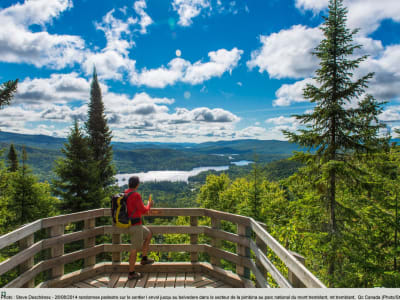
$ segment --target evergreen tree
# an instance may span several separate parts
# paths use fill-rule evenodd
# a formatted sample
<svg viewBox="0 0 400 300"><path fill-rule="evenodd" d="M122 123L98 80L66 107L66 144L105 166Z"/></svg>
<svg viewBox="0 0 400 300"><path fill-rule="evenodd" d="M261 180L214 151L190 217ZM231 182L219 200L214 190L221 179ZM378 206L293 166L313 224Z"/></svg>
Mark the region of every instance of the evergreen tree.
<svg viewBox="0 0 400 300"><path fill-rule="evenodd" d="M11 80L6 82L0 85L0 109L4 106L9 104L11 99L12 99L16 91L18 82L18 79L17 79L13 81Z"/></svg>
<svg viewBox="0 0 400 300"><path fill-rule="evenodd" d="M316 49L314 53L320 60L320 67L316 72L315 80L318 86L308 84L304 90L304 97L316 105L312 113L295 116L305 127L298 133L283 131L290 141L313 150L315 152L297 153L294 158L306 163L313 163L320 172L319 180L322 186L323 198L328 208L329 220L329 235L328 272L333 282L334 277L340 228L337 218L338 200L336 196L338 181L342 179L351 182L357 181L358 176L349 156L359 153L366 153L376 150L383 140L376 137L379 129L383 127L376 118L380 112L382 103L378 103L372 96L367 95L363 101L357 101L359 97L363 95L368 81L374 74L370 73L358 79L354 79L352 73L367 56L352 59L353 52L361 46L353 44L353 37L357 32L357 30L350 31L346 26L346 16L347 12L342 0L329 0L329 14L321 28L324 34L324 38ZM353 107L356 101L360 102L356 108L347 108Z"/></svg>
<svg viewBox="0 0 400 300"><path fill-rule="evenodd" d="M99 172L99 179L101 186L105 189L114 183L115 170L112 163L113 155L111 143L112 136L109 128L107 124L107 120L104 113L104 105L103 105L101 89L97 77L96 71L94 68L91 86L91 94L89 106L88 119L86 123L86 127L89 137L89 141L92 151L94 160L98 162Z"/></svg>
<svg viewBox="0 0 400 300"><path fill-rule="evenodd" d="M254 163L252 163L252 170L249 177L250 187L250 192L249 207L251 211L251 216L257 220L260 220L261 197L261 185L263 180L264 174L263 169L258 162L258 158L256 155L254 158Z"/></svg>
<svg viewBox="0 0 400 300"><path fill-rule="evenodd" d="M8 159L8 170L11 172L15 172L17 171L19 166L18 165L18 156L16 152L15 148L13 144L11 144L10 147L9 152L7 157Z"/></svg>
<svg viewBox="0 0 400 300"><path fill-rule="evenodd" d="M57 204L57 199L51 196L50 187L48 183L39 183L36 177L33 175L31 170L26 163L27 159L27 153L24 146L22 152L22 168L18 169L18 172L11 174L10 183L10 188L8 191L11 195L7 204L7 209L12 211L8 220L9 226L13 229L17 226L25 224L36 220L40 218L44 218L55 214L55 208Z"/></svg>
<svg viewBox="0 0 400 300"><path fill-rule="evenodd" d="M62 151L65 157L60 159L56 163L55 172L58 177L53 183L55 194L61 197L61 209L65 212L74 212L103 207L101 201L104 197L98 178L98 163L93 160L91 151L88 140L83 134L76 119L68 137L68 142L64 144Z"/></svg>

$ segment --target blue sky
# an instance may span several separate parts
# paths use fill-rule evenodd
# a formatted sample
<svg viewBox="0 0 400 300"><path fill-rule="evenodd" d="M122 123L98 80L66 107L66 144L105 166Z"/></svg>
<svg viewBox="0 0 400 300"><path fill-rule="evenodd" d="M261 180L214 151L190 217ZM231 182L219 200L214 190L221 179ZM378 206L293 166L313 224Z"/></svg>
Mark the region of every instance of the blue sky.
<svg viewBox="0 0 400 300"><path fill-rule="evenodd" d="M95 65L101 82L106 113L115 140L124 141L196 142L250 138L263 139L284 139L281 129L297 130L299 124L290 116L310 110L313 106L302 97L302 90L306 83L313 83L313 75L318 66L318 60L310 53L323 37L319 27L326 12L328 0L139 0L96 1L92 0L0 0L0 82L19 77L20 83L14 102L0 112L0 129L5 131L66 137L74 118L85 122L92 70ZM369 54L368 58L355 73L355 77L371 72L376 74L367 91L378 99L388 101L381 119L393 127L400 125L400 63L400 0L344 0L348 10L348 27L361 29L354 40L364 47L356 55Z"/></svg>

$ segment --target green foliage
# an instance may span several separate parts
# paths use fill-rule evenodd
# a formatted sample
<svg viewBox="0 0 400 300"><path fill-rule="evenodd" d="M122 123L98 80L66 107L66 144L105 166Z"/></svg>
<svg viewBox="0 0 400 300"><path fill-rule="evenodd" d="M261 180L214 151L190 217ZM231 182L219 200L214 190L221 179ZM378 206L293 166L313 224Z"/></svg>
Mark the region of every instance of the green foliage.
<svg viewBox="0 0 400 300"><path fill-rule="evenodd" d="M107 120L105 116L100 86L98 82L96 70L94 69L90 92L91 94L89 106L88 117L86 127L89 137L89 143L94 160L98 162L98 169L100 170L98 174L100 186L105 189L114 184L115 169L112 163L113 157L111 142L112 137L111 132L107 124Z"/></svg>
<svg viewBox="0 0 400 300"><path fill-rule="evenodd" d="M18 79L14 80L11 80L4 83L0 85L0 109L9 104L15 93L17 89Z"/></svg>
<svg viewBox="0 0 400 300"><path fill-rule="evenodd" d="M316 49L314 53L320 60L320 67L316 72L315 80L317 85L308 84L304 90L304 97L315 104L313 112L295 116L306 127L299 130L300 134L284 131L292 142L316 151L312 153L297 153L293 158L313 166L309 170L313 172L317 170L316 179L320 193L317 204L321 207L327 207L329 213L320 220L323 224L328 222L329 226L323 231L328 233L329 238L325 241L329 252L325 253L329 262L329 281L332 286L338 273L334 270L339 264L341 254L338 250L344 242L343 230L346 219L354 214L350 205L342 202L338 196L340 192L339 185L344 184L360 184L359 178L362 173L353 157L357 154L370 153L378 150L386 140L377 136L378 131L384 127L378 120L378 115L382 112L381 103L377 102L371 95L367 95L363 100L359 100L360 96L364 94L368 80L374 75L370 73L353 81L353 72L366 57L352 58L353 52L361 46L353 44L353 37L358 30L350 31L346 26L346 16L347 10L343 6L343 0L330 0L329 7L329 14L321 28L324 34L324 38ZM348 108L354 102L359 105L355 108Z"/></svg>
<svg viewBox="0 0 400 300"><path fill-rule="evenodd" d="M1 210L0 227L3 233L10 231L21 225L34 221L38 219L54 215L56 212L56 207L58 202L57 198L52 196L50 186L47 182L39 183L26 163L26 151L23 155L22 167L15 172L5 172L3 162L0 168L1 196L0 194Z"/></svg>
<svg viewBox="0 0 400 300"><path fill-rule="evenodd" d="M13 144L11 144L10 147L9 152L7 157L8 159L8 170L11 172L16 172L18 169L18 156L16 152L15 148Z"/></svg>
<svg viewBox="0 0 400 300"><path fill-rule="evenodd" d="M99 166L97 162L93 160L91 149L89 147L88 139L84 137L76 120L68 138L68 141L62 150L65 156L56 162L55 172L58 178L53 181L54 193L62 198L61 209L66 212L74 212L103 207L106 200L99 178L98 172Z"/></svg>

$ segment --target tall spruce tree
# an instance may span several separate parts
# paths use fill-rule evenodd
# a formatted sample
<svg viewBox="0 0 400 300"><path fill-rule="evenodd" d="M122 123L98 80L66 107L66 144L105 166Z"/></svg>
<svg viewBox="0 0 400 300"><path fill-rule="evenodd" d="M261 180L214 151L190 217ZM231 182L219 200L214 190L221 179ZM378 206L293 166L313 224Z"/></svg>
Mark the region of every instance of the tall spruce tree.
<svg viewBox="0 0 400 300"><path fill-rule="evenodd" d="M89 141L92 151L94 160L98 162L99 172L99 179L101 186L105 189L114 183L115 168L112 163L113 157L111 142L112 137L111 132L107 124L107 120L104 113L104 105L103 105L101 89L97 77L96 69L94 69L91 87L91 94L88 115L88 119L86 123L86 127L89 137Z"/></svg>
<svg viewBox="0 0 400 300"><path fill-rule="evenodd" d="M4 106L9 104L11 99L12 99L16 91L18 82L18 79L14 80L11 80L4 83L0 85L0 109Z"/></svg>
<svg viewBox="0 0 400 300"><path fill-rule="evenodd" d="M335 267L340 229L337 216L338 203L337 195L337 184L339 180L344 180L348 183L357 181L356 169L351 166L351 157L358 153L366 153L376 150L384 140L377 137L378 130L384 126L376 119L381 110L382 103L378 103L372 96L368 95L360 102L359 98L364 95L368 80L373 76L372 72L358 79L353 77L353 72L366 57L353 58L353 52L361 46L353 43L353 38L357 30L350 31L346 26L347 9L343 5L343 0L329 0L329 13L321 27L324 37L314 53L320 60L320 67L316 72L315 80L317 85L308 84L303 92L306 99L315 104L313 112L295 116L303 126L299 133L283 131L290 141L309 148L308 153L297 153L294 158L314 165L313 169L320 173L321 192L328 208L329 238L328 269L330 284L334 282Z"/></svg>
<svg viewBox="0 0 400 300"><path fill-rule="evenodd" d="M56 195L61 197L61 209L65 212L74 212L103 207L101 201L104 197L98 178L98 165L93 159L93 155L89 146L89 142L82 132L76 119L68 137L68 142L64 144L62 152L66 157L59 159L56 163L55 172L58 177L53 183L55 196Z"/></svg>
<svg viewBox="0 0 400 300"><path fill-rule="evenodd" d="M15 149L14 144L11 144L9 150L9 152L7 156L8 164L8 171L12 172L16 172L17 171L19 166L18 163L18 156Z"/></svg>

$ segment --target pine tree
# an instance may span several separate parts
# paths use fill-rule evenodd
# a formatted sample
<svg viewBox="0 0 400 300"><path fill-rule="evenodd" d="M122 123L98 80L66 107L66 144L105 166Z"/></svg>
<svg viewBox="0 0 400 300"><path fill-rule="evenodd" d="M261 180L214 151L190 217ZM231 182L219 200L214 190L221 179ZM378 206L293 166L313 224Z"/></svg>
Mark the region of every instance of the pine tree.
<svg viewBox="0 0 400 300"><path fill-rule="evenodd" d="M37 179L33 174L27 163L28 155L24 146L22 149L22 167L16 172L11 174L11 190L8 191L11 195L8 204L8 209L12 211L12 217L8 220L10 227L14 227L34 221L38 219L54 215L57 202L57 199L51 196L49 183L39 183Z"/></svg>
<svg viewBox="0 0 400 300"><path fill-rule="evenodd" d="M16 91L18 82L18 79L17 79L13 81L11 80L6 82L0 85L0 109L4 106L9 104L11 99L12 99Z"/></svg>
<svg viewBox="0 0 400 300"><path fill-rule="evenodd" d="M76 119L68 137L68 142L64 144L62 151L65 157L60 159L56 163L55 172L58 177L53 183L55 196L56 195L61 197L61 209L65 212L74 212L103 207L101 201L104 197L98 178L98 163L93 160L91 151L88 140L83 134Z"/></svg>
<svg viewBox="0 0 400 300"><path fill-rule="evenodd" d="M114 183L115 170L112 163L113 155L111 143L112 138L111 131L107 124L107 120L104 113L104 105L103 105L101 89L97 77L95 68L93 72L93 77L91 85L91 96L89 106L88 119L86 123L86 128L89 136L90 146L92 150L94 160L98 162L99 170L99 178L101 186L105 189Z"/></svg>
<svg viewBox="0 0 400 300"><path fill-rule="evenodd" d="M352 73L367 56L352 59L353 52L361 46L353 44L353 37L357 32L357 30L350 31L346 26L346 18L347 10L343 5L343 0L329 0L329 14L321 28L325 36L313 54L320 58L320 67L316 72L315 80L318 86L308 84L304 90L304 97L316 105L312 113L294 116L305 126L297 133L283 131L290 141L309 148L315 152L297 153L295 159L316 165L320 173L320 182L326 187L322 189L329 213L329 225L330 249L328 255L329 272L333 283L340 228L337 219L338 204L336 195L337 191L337 184L339 180L347 180L348 183L357 181L356 169L352 168L349 157L353 154L374 152L385 141L377 137L378 130L383 127L377 120L377 116L380 112L382 103L377 102L372 96L367 95L363 101L358 100L365 92L368 80L374 75L370 73L358 79L354 79ZM353 107L356 101L359 105L355 108L348 108Z"/></svg>
<svg viewBox="0 0 400 300"><path fill-rule="evenodd" d="M9 152L7 157L8 159L8 170L11 172L15 172L17 171L19 166L18 165L18 156L16 152L15 148L13 144L11 144L10 147Z"/></svg>

